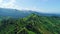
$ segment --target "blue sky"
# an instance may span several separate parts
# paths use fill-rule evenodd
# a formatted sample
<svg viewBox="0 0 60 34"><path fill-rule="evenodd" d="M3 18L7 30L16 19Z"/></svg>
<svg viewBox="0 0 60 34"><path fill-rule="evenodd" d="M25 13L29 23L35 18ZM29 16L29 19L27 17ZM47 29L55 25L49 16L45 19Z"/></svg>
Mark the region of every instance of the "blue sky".
<svg viewBox="0 0 60 34"><path fill-rule="evenodd" d="M0 7L3 8L10 8L14 9L23 10L23 9L26 10L32 10L41 12L48 13L60 13L60 0L0 0Z"/></svg>

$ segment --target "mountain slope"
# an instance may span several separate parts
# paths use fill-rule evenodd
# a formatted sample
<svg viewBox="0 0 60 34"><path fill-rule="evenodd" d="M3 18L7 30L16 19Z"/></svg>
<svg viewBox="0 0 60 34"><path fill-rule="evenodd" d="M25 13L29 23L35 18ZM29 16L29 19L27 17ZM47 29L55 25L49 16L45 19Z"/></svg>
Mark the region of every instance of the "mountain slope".
<svg viewBox="0 0 60 34"><path fill-rule="evenodd" d="M28 18L29 25L27 27L28 30L31 30L37 34L59 34L60 30L59 26L60 28L60 18L52 17L46 17L35 15L33 15Z"/></svg>
<svg viewBox="0 0 60 34"><path fill-rule="evenodd" d="M24 18L16 19L12 19L12 18L5 20L7 19L5 19L1 21L0 22L0 34L60 34L60 17L56 17L52 16L54 17L48 16L40 16L33 13L33 14L30 15Z"/></svg>

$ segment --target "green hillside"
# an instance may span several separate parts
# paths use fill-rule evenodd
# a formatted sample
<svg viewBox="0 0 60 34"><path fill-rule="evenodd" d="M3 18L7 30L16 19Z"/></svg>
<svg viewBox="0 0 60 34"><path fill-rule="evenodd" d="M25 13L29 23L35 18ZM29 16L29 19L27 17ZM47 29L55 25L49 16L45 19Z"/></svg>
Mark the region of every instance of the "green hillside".
<svg viewBox="0 0 60 34"><path fill-rule="evenodd" d="M47 17L49 16L39 16L35 14L32 14L24 18L14 19L13 18L5 19L0 20L0 34L60 34L60 17L52 16Z"/></svg>

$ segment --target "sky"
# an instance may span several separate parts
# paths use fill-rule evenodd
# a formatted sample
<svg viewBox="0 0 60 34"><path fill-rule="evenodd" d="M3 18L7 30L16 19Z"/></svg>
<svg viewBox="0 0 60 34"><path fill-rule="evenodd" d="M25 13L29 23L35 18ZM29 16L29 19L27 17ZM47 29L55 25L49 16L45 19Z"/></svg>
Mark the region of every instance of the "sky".
<svg viewBox="0 0 60 34"><path fill-rule="evenodd" d="M60 13L60 0L0 0L0 8L8 8L21 10L31 10L40 12L49 13Z"/></svg>

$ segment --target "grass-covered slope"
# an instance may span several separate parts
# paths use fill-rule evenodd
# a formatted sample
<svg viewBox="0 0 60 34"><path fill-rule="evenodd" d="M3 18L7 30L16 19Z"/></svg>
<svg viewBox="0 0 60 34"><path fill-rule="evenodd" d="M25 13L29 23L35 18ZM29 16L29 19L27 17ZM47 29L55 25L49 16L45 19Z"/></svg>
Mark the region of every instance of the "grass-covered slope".
<svg viewBox="0 0 60 34"><path fill-rule="evenodd" d="M12 18L0 20L0 34L60 34L60 17L51 16L47 17L49 16L39 16L35 14L32 14L24 18L16 19L12 19Z"/></svg>

